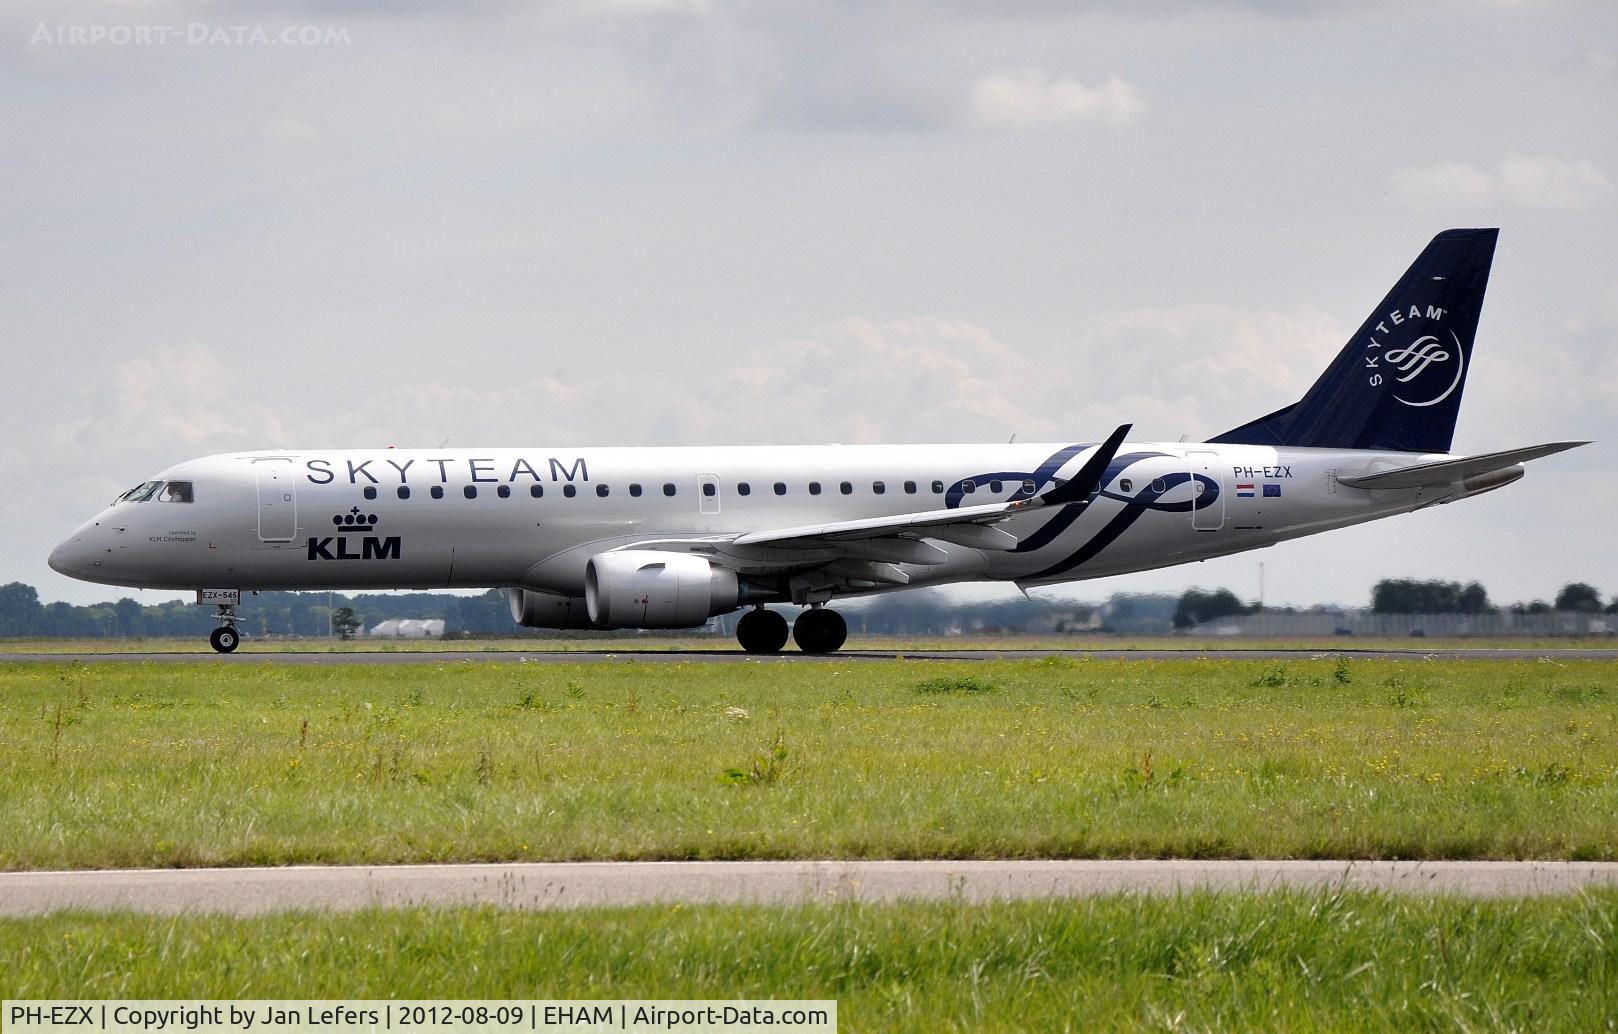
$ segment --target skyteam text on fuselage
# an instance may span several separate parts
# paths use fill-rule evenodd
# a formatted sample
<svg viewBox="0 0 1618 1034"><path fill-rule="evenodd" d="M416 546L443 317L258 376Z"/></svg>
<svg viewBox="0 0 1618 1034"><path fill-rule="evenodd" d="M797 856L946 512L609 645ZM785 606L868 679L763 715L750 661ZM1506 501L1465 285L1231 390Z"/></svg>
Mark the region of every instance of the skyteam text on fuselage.
<svg viewBox="0 0 1618 1034"><path fill-rule="evenodd" d="M807 652L831 652L843 645L847 626L829 604L840 598L960 581L1008 581L1024 588L1203 560L1480 494L1521 478L1522 463L1584 443L1562 442L1467 457L1449 451L1498 232L1492 229L1449 230L1435 237L1301 401L1204 442L1127 442L1128 424L1099 442L981 445L265 451L211 456L179 464L132 489L69 536L49 557L53 569L76 578L117 585L192 590L221 609L215 649L236 648L235 605L243 589L505 588L518 624L550 628L689 628L744 607L737 638L749 652L778 652L789 640L788 622L765 604L803 606L789 635Z"/></svg>

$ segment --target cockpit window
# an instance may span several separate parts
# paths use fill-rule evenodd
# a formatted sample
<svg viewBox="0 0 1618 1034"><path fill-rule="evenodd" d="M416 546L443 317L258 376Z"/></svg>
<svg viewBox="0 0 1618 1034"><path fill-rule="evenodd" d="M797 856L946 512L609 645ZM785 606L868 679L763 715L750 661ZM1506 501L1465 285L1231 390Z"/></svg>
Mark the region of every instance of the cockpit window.
<svg viewBox="0 0 1618 1034"><path fill-rule="evenodd" d="M126 502L145 502L152 498L162 484L160 481L149 481L141 484L123 494L118 501Z"/></svg>
<svg viewBox="0 0 1618 1034"><path fill-rule="evenodd" d="M161 502L193 503L193 486L191 481L168 481L158 496Z"/></svg>

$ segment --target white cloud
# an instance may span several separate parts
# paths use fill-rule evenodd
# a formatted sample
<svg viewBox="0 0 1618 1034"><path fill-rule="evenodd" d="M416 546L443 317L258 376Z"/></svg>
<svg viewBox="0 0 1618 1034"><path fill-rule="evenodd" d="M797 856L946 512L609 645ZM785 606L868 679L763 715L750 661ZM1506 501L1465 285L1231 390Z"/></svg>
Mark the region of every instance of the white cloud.
<svg viewBox="0 0 1618 1034"><path fill-rule="evenodd" d="M1576 207L1596 199L1612 186L1601 170L1588 160L1567 160L1555 157L1510 155L1500 164L1499 177L1502 195L1521 204L1534 207L1561 208Z"/></svg>
<svg viewBox="0 0 1618 1034"><path fill-rule="evenodd" d="M1139 115L1144 105L1135 89L1114 75L1098 86L1090 87L1075 79L1053 78L1041 69L1027 68L990 75L976 81L970 93L973 116L986 125L1015 129L1035 129L1072 122L1096 122L1115 127L1127 125Z"/></svg>
<svg viewBox="0 0 1618 1034"><path fill-rule="evenodd" d="M1407 168L1395 174L1393 187L1400 200L1411 207L1424 209L1452 205L1471 205L1487 203L1493 198L1497 189L1497 182L1492 174L1468 163L1453 162L1428 166Z"/></svg>
<svg viewBox="0 0 1618 1034"><path fill-rule="evenodd" d="M1393 187L1398 200L1413 208L1424 209L1498 204L1511 204L1529 208L1560 209L1581 207L1599 199L1612 185L1606 176L1592 161L1544 155L1536 156L1510 154L1491 169L1469 163L1455 162L1407 168L1394 174Z"/></svg>

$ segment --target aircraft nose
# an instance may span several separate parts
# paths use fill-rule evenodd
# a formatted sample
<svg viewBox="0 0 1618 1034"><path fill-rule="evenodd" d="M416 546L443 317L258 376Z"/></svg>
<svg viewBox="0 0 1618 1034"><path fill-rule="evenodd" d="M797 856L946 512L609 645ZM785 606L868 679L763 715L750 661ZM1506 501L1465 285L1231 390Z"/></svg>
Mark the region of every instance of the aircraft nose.
<svg viewBox="0 0 1618 1034"><path fill-rule="evenodd" d="M51 552L48 558L48 565L58 573L71 577L78 577L87 565L88 550L82 536L76 534L56 546Z"/></svg>

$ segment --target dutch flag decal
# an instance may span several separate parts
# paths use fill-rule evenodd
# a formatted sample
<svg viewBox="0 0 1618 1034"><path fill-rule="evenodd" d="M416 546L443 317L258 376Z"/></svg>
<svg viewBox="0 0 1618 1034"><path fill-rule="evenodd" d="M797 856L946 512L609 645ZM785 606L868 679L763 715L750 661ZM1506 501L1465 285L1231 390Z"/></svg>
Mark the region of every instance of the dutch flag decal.
<svg viewBox="0 0 1618 1034"><path fill-rule="evenodd" d="M1255 493L1255 486L1253 482L1238 482L1235 486L1237 497L1254 497Z"/></svg>

